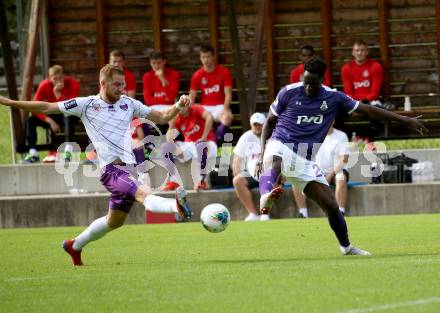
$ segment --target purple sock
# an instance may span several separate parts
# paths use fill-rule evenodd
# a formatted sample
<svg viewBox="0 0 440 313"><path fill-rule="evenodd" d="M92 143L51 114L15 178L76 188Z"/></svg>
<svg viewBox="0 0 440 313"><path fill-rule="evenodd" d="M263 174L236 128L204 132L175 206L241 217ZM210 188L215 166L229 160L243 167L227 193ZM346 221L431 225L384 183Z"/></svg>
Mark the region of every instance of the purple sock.
<svg viewBox="0 0 440 313"><path fill-rule="evenodd" d="M200 172L203 176L203 174L207 174L207 169L206 169L208 154L208 150L207 143L205 142L201 142L196 144L198 159L200 163Z"/></svg>
<svg viewBox="0 0 440 313"><path fill-rule="evenodd" d="M273 189L279 175L279 174L276 170L272 169L263 172L260 176L259 185L260 191L260 195L262 195L266 193L271 191Z"/></svg>
<svg viewBox="0 0 440 313"><path fill-rule="evenodd" d="M229 126L225 125L221 123L222 124L219 124L215 131L216 139L217 137L217 144L219 145L223 142L224 136L229 129Z"/></svg>
<svg viewBox="0 0 440 313"><path fill-rule="evenodd" d="M345 219L341 212L340 212L338 208L335 209L330 211L329 209L328 214L328 219L329 223L337 238L341 246L346 247L350 245L350 242L348 236L348 231Z"/></svg>
<svg viewBox="0 0 440 313"><path fill-rule="evenodd" d="M133 153L135 157L136 161L137 166L145 161L144 150L142 146L141 148L133 149Z"/></svg>
<svg viewBox="0 0 440 313"><path fill-rule="evenodd" d="M164 160L165 166L168 172L171 177L175 175L177 170L176 169L173 153L175 153L176 148L176 144L173 142L165 142L161 147L161 153Z"/></svg>
<svg viewBox="0 0 440 313"><path fill-rule="evenodd" d="M151 131L150 130L150 126L147 124L142 124L142 128L144 133L144 135L146 138L149 134L150 136Z"/></svg>

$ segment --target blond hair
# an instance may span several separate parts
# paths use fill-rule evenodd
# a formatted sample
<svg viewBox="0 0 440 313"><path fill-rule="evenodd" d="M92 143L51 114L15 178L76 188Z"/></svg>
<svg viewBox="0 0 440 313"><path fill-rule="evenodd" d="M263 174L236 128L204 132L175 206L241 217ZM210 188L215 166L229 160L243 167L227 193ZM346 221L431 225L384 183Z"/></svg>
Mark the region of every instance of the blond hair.
<svg viewBox="0 0 440 313"><path fill-rule="evenodd" d="M125 55L122 51L118 50L112 50L109 54L110 59L112 57L122 57L123 60L125 60Z"/></svg>
<svg viewBox="0 0 440 313"><path fill-rule="evenodd" d="M124 72L119 67L109 64L108 64L101 68L99 77L100 81L104 81L103 80L107 81L111 79L112 79L113 75L124 75Z"/></svg>
<svg viewBox="0 0 440 313"><path fill-rule="evenodd" d="M54 65L48 69L48 73L49 77L51 77L57 75L64 75L64 71L62 66L60 65Z"/></svg>

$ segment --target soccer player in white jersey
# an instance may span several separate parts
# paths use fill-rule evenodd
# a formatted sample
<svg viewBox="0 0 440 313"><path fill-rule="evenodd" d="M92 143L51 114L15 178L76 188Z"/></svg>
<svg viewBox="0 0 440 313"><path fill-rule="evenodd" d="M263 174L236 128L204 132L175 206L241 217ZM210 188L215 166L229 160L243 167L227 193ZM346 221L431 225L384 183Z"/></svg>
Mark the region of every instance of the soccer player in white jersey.
<svg viewBox="0 0 440 313"><path fill-rule="evenodd" d="M108 64L101 69L99 77L100 91L98 95L86 97L80 97L56 103L36 101L16 101L0 96L0 103L12 107L44 114L62 113L79 117L82 121L89 137L96 148L102 173L100 178L101 182L111 194L110 197L108 214L95 220L83 232L73 239L63 241L63 248L70 255L74 266L83 265L81 257L82 248L90 242L101 238L107 233L123 225L134 202L137 201L144 204L145 208L154 212L166 213L175 211L187 219L191 219L192 213L186 202L186 195L183 188L179 188L176 192L176 199L168 199L152 195L150 191L140 187L140 183L136 179L136 174L134 168L135 160L131 148L131 138L130 123L134 117L147 118L154 123L165 124L176 116L181 108L189 106L190 102L188 95L181 96L178 102L167 111L161 112L154 111L140 102L123 94L125 86L124 72L116 66Z"/></svg>
<svg viewBox="0 0 440 313"><path fill-rule="evenodd" d="M260 172L264 163L264 171L260 178L260 211L263 217L268 214L283 191L281 187L273 188L282 175L295 186L320 205L327 215L329 223L337 238L343 254L371 255L369 252L353 247L350 242L346 223L333 194L322 172L316 163L312 161L313 150L317 144L322 143L337 114L350 114L355 111L362 113L372 119L394 120L421 133L427 130L423 123L416 118L407 117L356 101L342 93L322 85L326 65L321 59L313 58L305 63L304 81L288 85L280 91L270 108L267 120L263 127L261 142L262 154L256 172Z"/></svg>
<svg viewBox="0 0 440 313"><path fill-rule="evenodd" d="M260 216L253 202L251 189L259 186L258 178L255 174L255 167L260 157L261 149L261 137L262 127L266 120L266 118L264 114L257 112L250 117L251 129L245 132L239 139L235 147L232 164L233 182L237 196L244 207L245 207L249 214L244 220L247 221L260 221Z"/></svg>

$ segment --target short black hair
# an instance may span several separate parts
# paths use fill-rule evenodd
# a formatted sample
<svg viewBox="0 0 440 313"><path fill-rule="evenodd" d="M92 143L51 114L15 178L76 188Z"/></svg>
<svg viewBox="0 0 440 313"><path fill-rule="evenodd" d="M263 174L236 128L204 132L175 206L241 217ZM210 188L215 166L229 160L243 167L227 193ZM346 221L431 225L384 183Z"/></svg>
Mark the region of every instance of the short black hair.
<svg viewBox="0 0 440 313"><path fill-rule="evenodd" d="M304 70L309 72L310 73L318 75L321 78L323 78L327 67L325 63L322 59L315 57L313 57L304 64Z"/></svg>
<svg viewBox="0 0 440 313"><path fill-rule="evenodd" d="M201 54L202 53L206 53L210 52L213 55L215 55L215 49L211 46L207 45L203 45L200 49Z"/></svg>
<svg viewBox="0 0 440 313"><path fill-rule="evenodd" d="M300 51L304 50L308 50L309 51L313 54L315 53L314 48L313 46L309 45L303 45L302 47L301 45Z"/></svg>

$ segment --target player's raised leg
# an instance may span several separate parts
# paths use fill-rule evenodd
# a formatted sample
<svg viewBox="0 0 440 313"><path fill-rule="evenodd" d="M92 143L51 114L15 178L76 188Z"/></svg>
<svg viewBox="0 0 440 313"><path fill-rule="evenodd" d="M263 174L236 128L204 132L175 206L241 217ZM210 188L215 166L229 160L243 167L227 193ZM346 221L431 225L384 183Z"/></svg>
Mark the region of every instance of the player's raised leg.
<svg viewBox="0 0 440 313"><path fill-rule="evenodd" d="M259 185L260 189L260 206L261 220L264 221L269 220L269 215L277 200L282 194L284 190L279 186L281 174L281 165L282 161L281 157L274 155L272 165L265 170L260 177L260 181Z"/></svg>
<svg viewBox="0 0 440 313"><path fill-rule="evenodd" d="M190 220L193 214L187 202L186 196L186 192L183 187L177 187L176 192L175 199L165 198L158 196L150 194L139 194L137 198L138 201L144 204L146 210L157 213L177 213L181 215L184 220Z"/></svg>
<svg viewBox="0 0 440 313"><path fill-rule="evenodd" d="M316 201L327 215L330 226L338 239L341 251L345 255L355 254L358 255L372 255L367 251L352 247L349 238L347 225L343 214L339 211L339 207L334 196L332 191L328 185L325 185L315 181L311 181L306 186L304 190L306 196Z"/></svg>

